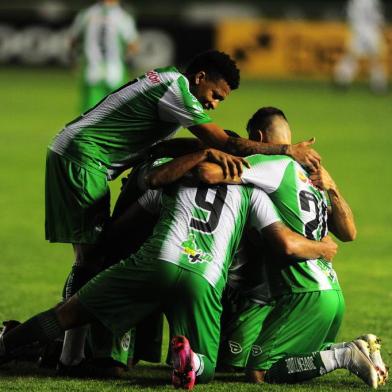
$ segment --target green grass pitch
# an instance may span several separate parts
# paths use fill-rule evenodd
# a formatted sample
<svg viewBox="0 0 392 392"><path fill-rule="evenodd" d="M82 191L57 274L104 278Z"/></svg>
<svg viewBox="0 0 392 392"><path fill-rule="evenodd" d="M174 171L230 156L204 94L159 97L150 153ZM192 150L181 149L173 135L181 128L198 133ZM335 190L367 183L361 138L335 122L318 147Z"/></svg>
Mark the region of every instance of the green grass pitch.
<svg viewBox="0 0 392 392"><path fill-rule="evenodd" d="M242 132L249 117L258 107L270 105L282 108L287 115L294 132L294 141L300 141L315 136L317 140L315 147L322 155L324 164L331 173L354 211L358 228L358 237L354 243L341 244L334 264L345 294L347 309L340 335L340 340L349 340L361 333L372 332L382 336L384 358L387 363L392 363L392 209L391 205L392 173L391 154L392 146L392 95L373 96L364 85L356 85L347 91L338 91L324 82L243 81L241 86L212 116L220 124L227 128ZM63 281L73 261L71 246L59 244L51 245L44 241L44 171L46 145L62 126L77 114L77 79L75 74L57 70L0 69L0 124L0 187L0 320L12 318L23 320L36 312L47 308L59 300ZM0 369L0 391L124 391L140 389L171 390L167 367L143 364L130 372L128 378L120 381L74 380L55 378L52 373L40 371L30 366L4 367ZM239 391L262 389L266 391L357 391L367 388L360 380L344 371L339 371L325 377L297 386L247 385L241 375L219 374L211 385L195 387L200 391L225 391L232 387ZM118 192L119 185L117 180L113 185L113 195ZM388 385L381 389L386 391L392 388Z"/></svg>

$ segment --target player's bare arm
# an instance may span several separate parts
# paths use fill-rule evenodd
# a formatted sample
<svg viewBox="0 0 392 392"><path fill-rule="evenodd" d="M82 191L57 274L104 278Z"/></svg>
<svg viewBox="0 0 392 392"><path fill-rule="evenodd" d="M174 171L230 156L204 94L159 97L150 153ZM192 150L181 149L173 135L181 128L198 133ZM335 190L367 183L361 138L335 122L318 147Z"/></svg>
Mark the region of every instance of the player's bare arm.
<svg viewBox="0 0 392 392"><path fill-rule="evenodd" d="M241 178L239 175L233 176L226 176L225 178L223 171L221 167L215 163L209 162L202 162L196 167L193 173L200 181L209 185L213 185L221 183L232 184L241 184Z"/></svg>
<svg viewBox="0 0 392 392"><path fill-rule="evenodd" d="M215 148L221 149L235 155L244 156L255 154L278 155L286 155L290 156L303 166L307 167L310 171L314 171L319 167L321 158L319 154L311 147L315 143L315 138L296 144L276 144L256 142L256 141L228 136L221 127L213 123L197 125L188 128L192 133L209 145Z"/></svg>
<svg viewBox="0 0 392 392"><path fill-rule="evenodd" d="M241 175L242 171L242 163L248 164L243 158L235 157L216 149L209 148L181 156L152 170L146 175L145 182L149 188L155 189L172 183L183 177L188 172L204 161L215 162L219 168L224 178L229 177L237 177Z"/></svg>
<svg viewBox="0 0 392 392"><path fill-rule="evenodd" d="M297 259L324 259L331 262L337 252L337 244L328 236L321 241L310 240L299 234L294 232L282 223L280 222L276 222L263 229L263 234L267 238L268 242L272 245L272 249L276 249L279 253L285 257Z"/></svg>
<svg viewBox="0 0 392 392"><path fill-rule="evenodd" d="M331 207L328 219L328 226L331 232L340 240L345 242L354 240L357 233L353 214L351 208L341 194L336 184L326 169L322 165L318 171L310 175L310 178L314 185L327 192L329 196L331 204Z"/></svg>

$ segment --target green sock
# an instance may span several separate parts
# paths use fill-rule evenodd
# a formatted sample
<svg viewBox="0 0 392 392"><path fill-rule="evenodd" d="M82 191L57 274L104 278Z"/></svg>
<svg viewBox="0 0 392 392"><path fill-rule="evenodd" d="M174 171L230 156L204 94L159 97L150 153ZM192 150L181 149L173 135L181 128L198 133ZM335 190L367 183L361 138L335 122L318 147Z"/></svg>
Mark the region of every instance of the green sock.
<svg viewBox="0 0 392 392"><path fill-rule="evenodd" d="M50 309L33 317L11 330L3 336L3 342L6 353L12 354L25 346L36 342L43 343L47 343L59 337L64 332L59 323L56 315L54 309Z"/></svg>

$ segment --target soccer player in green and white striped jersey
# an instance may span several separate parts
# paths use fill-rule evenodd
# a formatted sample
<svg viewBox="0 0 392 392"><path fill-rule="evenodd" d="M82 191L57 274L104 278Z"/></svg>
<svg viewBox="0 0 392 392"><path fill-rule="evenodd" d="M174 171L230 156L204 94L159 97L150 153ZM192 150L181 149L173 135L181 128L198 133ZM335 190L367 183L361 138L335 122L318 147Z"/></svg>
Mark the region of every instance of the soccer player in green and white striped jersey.
<svg viewBox="0 0 392 392"><path fill-rule="evenodd" d="M82 104L81 111L84 112L92 107L108 94L123 85L127 81L126 60L127 54L136 54L138 47L138 34L133 16L124 10L117 0L101 0L90 7L79 12L76 17L70 29L71 50L75 50L76 44L80 44L83 57L82 62Z"/></svg>
<svg viewBox="0 0 392 392"><path fill-rule="evenodd" d="M203 109L214 109L239 83L239 72L234 62L224 53L213 51L198 55L189 65L185 74L180 73L174 66L150 71L109 95L95 107L70 123L55 137L48 148L46 170L46 238L52 242L73 243L76 260L66 284L66 299L71 296L99 270L99 253L97 256L95 246L109 217L109 190L107 182L148 155L149 148L156 143L173 135L181 126L190 128L207 141L213 142L215 133L220 134L220 128L214 125ZM75 365L83 359L84 354L82 333L67 332L64 347L61 362L66 365ZM236 170L241 161L235 157L227 159L227 155L222 153L220 157L224 165ZM73 340L72 334L78 335L78 342L74 344L67 343Z"/></svg>
<svg viewBox="0 0 392 392"><path fill-rule="evenodd" d="M242 359L242 366L246 366L252 382L296 382L319 376L338 368L347 368L373 387L383 382L383 375L377 372L367 342L361 339L345 344L334 344L344 311L344 301L335 271L327 260L319 259L291 261L288 253L284 258L277 257L272 248L264 255L266 259L267 279L273 302L272 309L264 309L254 304L242 311L228 338L223 360L227 364L238 365L237 354L242 354L246 331L255 330L260 333ZM327 219L336 237L344 241L354 240L356 230L351 210L327 172L322 167L318 172L310 174L290 158L283 156L254 155L246 158L252 167L244 170L243 176L229 181L246 184L251 183L261 188L270 196L284 223L293 230L312 240L321 241L327 233ZM249 120L248 129L252 138L273 143L291 143L291 132L284 114L276 108L262 108ZM211 184L224 180L219 169L208 164L198 170ZM326 196L321 189L327 190L332 204L329 216ZM259 323L259 328L254 328L254 322Z"/></svg>

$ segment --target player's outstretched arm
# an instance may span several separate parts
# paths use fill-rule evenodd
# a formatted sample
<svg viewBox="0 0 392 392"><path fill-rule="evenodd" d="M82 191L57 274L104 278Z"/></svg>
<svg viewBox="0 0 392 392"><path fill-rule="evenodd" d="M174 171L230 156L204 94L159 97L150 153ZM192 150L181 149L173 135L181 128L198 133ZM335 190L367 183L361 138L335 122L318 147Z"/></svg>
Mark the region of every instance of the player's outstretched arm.
<svg viewBox="0 0 392 392"><path fill-rule="evenodd" d="M264 228L262 232L274 249L286 257L297 259L316 259L321 258L331 262L337 251L337 244L328 236L321 241L316 241L310 240L296 233L291 230L281 222L276 222Z"/></svg>
<svg viewBox="0 0 392 392"><path fill-rule="evenodd" d="M337 186L330 175L322 165L318 171L310 175L310 178L315 185L328 193L331 204L331 208L328 219L328 228L338 239L345 242L352 241L356 238L357 229L356 228L353 214L348 204L339 191Z"/></svg>
<svg viewBox="0 0 392 392"><path fill-rule="evenodd" d="M284 144L276 144L262 143L242 138L228 136L221 127L213 123L206 124L196 125L189 128L190 131L208 145L222 150L234 155L241 156L246 156L255 154L278 155L286 155L290 156L306 168L311 172L315 171L319 167L321 158L317 152L311 147L315 141L314 137L308 141L303 142L292 145Z"/></svg>

